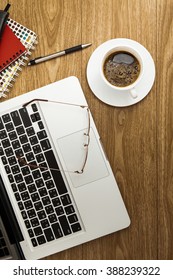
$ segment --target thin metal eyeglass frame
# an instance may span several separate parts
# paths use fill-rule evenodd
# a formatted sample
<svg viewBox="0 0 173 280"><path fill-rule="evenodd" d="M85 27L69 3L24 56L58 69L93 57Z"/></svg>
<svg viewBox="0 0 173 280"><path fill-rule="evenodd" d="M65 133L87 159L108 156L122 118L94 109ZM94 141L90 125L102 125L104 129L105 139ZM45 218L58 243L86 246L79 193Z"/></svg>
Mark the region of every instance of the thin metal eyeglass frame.
<svg viewBox="0 0 173 280"><path fill-rule="evenodd" d="M87 130L84 134L86 137L87 135L87 143L84 144L84 149L85 147L86 152L83 164L82 163L82 168L79 170L74 171L70 171L62 169L63 170L59 169L46 167L44 167L40 165L31 164L27 162L21 157L17 157L18 160L25 165L26 165L32 168L38 168L46 170L51 170L60 172L61 171L67 172L70 173L82 174L83 173L87 162L89 150L90 138L90 112L89 107L85 105L81 105L69 103L59 102L60 101L55 101L44 99L33 99L28 102L24 104L23 103L23 107L27 107L30 104L34 102L45 102L56 103L64 105L68 105L80 107L87 110L88 120L88 126Z"/></svg>

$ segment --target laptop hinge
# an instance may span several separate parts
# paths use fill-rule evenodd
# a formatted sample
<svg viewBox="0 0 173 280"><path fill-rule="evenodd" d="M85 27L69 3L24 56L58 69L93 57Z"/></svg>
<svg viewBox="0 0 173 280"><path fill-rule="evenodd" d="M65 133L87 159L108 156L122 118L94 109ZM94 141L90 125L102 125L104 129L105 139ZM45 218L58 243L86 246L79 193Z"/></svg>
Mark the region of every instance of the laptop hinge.
<svg viewBox="0 0 173 280"><path fill-rule="evenodd" d="M24 240L23 236L18 223L13 209L3 182L2 179L1 174L0 176L0 214L6 229L11 244L15 244Z"/></svg>

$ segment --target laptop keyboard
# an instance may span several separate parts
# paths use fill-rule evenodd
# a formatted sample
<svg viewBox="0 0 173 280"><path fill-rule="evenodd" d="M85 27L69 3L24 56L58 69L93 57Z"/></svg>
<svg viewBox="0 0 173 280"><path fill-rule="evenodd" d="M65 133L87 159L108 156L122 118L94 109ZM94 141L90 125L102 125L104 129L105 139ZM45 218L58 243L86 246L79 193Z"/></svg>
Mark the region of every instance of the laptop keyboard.
<svg viewBox="0 0 173 280"><path fill-rule="evenodd" d="M9 251L6 244L3 234L0 228L0 258L2 258L8 256L9 256Z"/></svg>
<svg viewBox="0 0 173 280"><path fill-rule="evenodd" d="M33 246L35 247L54 240L77 232L81 230L81 225L69 192L66 187L61 172L50 169L49 168L59 169L56 159L49 140L47 134L45 127L38 110L37 106L34 102L31 106L33 111L29 114L27 109L23 107L10 113L5 114L0 117L0 156L13 191L17 203Z"/></svg>

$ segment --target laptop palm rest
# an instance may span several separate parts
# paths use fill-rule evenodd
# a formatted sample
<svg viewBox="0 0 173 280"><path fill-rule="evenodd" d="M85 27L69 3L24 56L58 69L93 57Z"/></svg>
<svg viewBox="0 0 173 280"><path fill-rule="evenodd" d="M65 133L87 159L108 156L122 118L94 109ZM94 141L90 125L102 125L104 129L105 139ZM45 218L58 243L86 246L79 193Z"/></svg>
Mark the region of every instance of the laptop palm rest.
<svg viewBox="0 0 173 280"><path fill-rule="evenodd" d="M72 172L77 170L80 171L83 165L85 159L86 153L86 149L84 145L88 140L84 134L87 130L81 130L66 136L58 139L57 142L63 162L65 163L64 171L69 171L69 175L71 179L72 183L74 187L79 187L95 181L97 181L109 175L109 173L105 163L105 159L104 159L98 143L96 137L92 128L91 127L90 136L90 141L88 149L88 153L87 162L83 174L76 174Z"/></svg>

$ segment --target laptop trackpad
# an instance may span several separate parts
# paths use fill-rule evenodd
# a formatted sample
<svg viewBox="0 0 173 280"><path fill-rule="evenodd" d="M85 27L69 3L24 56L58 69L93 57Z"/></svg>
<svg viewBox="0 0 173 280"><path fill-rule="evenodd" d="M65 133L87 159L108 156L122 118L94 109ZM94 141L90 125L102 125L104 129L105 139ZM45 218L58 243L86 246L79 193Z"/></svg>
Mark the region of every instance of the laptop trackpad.
<svg viewBox="0 0 173 280"><path fill-rule="evenodd" d="M90 141L88 149L88 155L86 165L82 174L77 174L70 172L69 173L72 183L74 187L78 187L96 181L105 177L109 175L109 173L105 163L105 160L102 153L93 130L91 128L90 135ZM76 171L76 170L80 171L82 167L85 160L86 154L86 148L84 147L84 143L87 143L87 138L84 134L87 130L82 130L77 132L61 138L60 137L57 141L64 164L65 162L65 167L66 171Z"/></svg>

